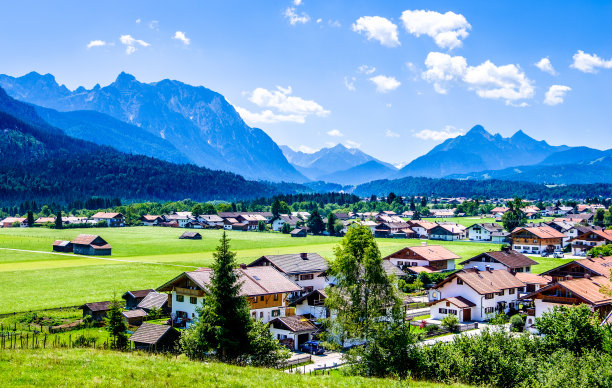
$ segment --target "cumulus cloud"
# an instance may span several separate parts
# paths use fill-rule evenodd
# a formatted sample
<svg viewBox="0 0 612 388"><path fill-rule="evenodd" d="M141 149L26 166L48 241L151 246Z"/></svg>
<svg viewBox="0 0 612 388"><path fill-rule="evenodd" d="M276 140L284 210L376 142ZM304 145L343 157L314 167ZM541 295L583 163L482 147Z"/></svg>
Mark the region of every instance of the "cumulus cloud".
<svg viewBox="0 0 612 388"><path fill-rule="evenodd" d="M571 88L569 86L561 85L552 85L546 93L545 95L545 99L542 103L553 106L560 104L564 102L564 98L567 92L571 91Z"/></svg>
<svg viewBox="0 0 612 388"><path fill-rule="evenodd" d="M300 6L302 4L302 0L294 0L293 3L296 6Z"/></svg>
<svg viewBox="0 0 612 388"><path fill-rule="evenodd" d="M377 70L376 69L375 67L371 67L367 65L362 65L358 67L358 71L359 73L368 74L368 75L373 73Z"/></svg>
<svg viewBox="0 0 612 388"><path fill-rule="evenodd" d="M107 44L108 43L102 40L93 40L89 42L86 47L88 48L106 46Z"/></svg>
<svg viewBox="0 0 612 388"><path fill-rule="evenodd" d="M361 144L351 140L348 140L343 143L347 148L359 148Z"/></svg>
<svg viewBox="0 0 612 388"><path fill-rule="evenodd" d="M156 20L151 20L153 21L149 22L148 27L153 30L159 31L159 22Z"/></svg>
<svg viewBox="0 0 612 388"><path fill-rule="evenodd" d="M181 31L176 31L173 37L173 39L180 40L183 44L188 45L190 44L190 39L186 37L185 33Z"/></svg>
<svg viewBox="0 0 612 388"><path fill-rule="evenodd" d="M450 11L443 14L434 11L418 10L407 10L402 13L401 18L406 31L418 37L422 35L427 35L434 39L435 43L441 48L446 48L451 49L462 46L462 40L469 35L468 31L472 28L464 16Z"/></svg>
<svg viewBox="0 0 612 388"><path fill-rule="evenodd" d="M135 52L136 50L136 46L138 45L143 47L147 47L151 45L150 44L142 40L136 39L134 38L130 35L122 35L120 38L120 42L126 46L126 53L129 55Z"/></svg>
<svg viewBox="0 0 612 388"><path fill-rule="evenodd" d="M574 68L580 71L587 73L597 73L599 67L600 68L607 69L612 68L612 59L605 60L595 54L588 54L581 50L573 55L573 62L570 67Z"/></svg>
<svg viewBox="0 0 612 388"><path fill-rule="evenodd" d="M139 18L137 19L136 19L135 23L138 24L142 23L141 22L141 19Z"/></svg>
<svg viewBox="0 0 612 388"><path fill-rule="evenodd" d="M441 141L459 136L463 134L463 129L458 129L453 126L447 125L441 130L435 131L437 130L424 129L420 131L413 134L414 137L425 140L430 140Z"/></svg>
<svg viewBox="0 0 612 388"><path fill-rule="evenodd" d="M334 129L327 132L328 135L334 137L340 137L344 136L342 132L337 129Z"/></svg>
<svg viewBox="0 0 612 388"><path fill-rule="evenodd" d="M395 47L400 45L397 26L392 22L384 17L374 16L365 16L359 18L352 26L352 30L361 34L365 34L368 40L375 40L387 47Z"/></svg>
<svg viewBox="0 0 612 388"><path fill-rule="evenodd" d="M477 66L469 66L465 58L461 56L451 56L444 53L430 52L425 61L427 70L422 73L422 78L433 84L437 93L446 94L448 86L453 82L461 82L478 95L483 98L504 100L509 105L525 106L526 103L518 101L532 98L535 92L532 83L518 66L513 64L497 66L488 60Z"/></svg>
<svg viewBox="0 0 612 388"><path fill-rule="evenodd" d="M297 13L295 7L288 7L285 11L284 15L287 19L291 25L301 24L305 24L306 23L310 20L310 16L304 12L300 14Z"/></svg>
<svg viewBox="0 0 612 388"><path fill-rule="evenodd" d="M382 93L386 93L394 90L398 88L401 84L398 80L391 76L378 75L369 79L371 81L376 85L377 92Z"/></svg>
<svg viewBox="0 0 612 388"><path fill-rule="evenodd" d="M356 80L356 78L354 77L349 78L345 76L344 79L344 83L346 88L350 91L355 91L356 89L354 84Z"/></svg>
<svg viewBox="0 0 612 388"><path fill-rule="evenodd" d="M534 65L542 71L548 73L552 75L557 75L557 73L553 67L549 58L545 57L536 63Z"/></svg>
<svg viewBox="0 0 612 388"><path fill-rule="evenodd" d="M244 121L251 125L260 124L262 123L267 124L285 122L292 122L301 124L305 123L305 117L301 115L297 115L291 114L287 115L283 114L277 114L270 110L266 110L259 112L252 112L247 109L236 106L235 108Z"/></svg>
<svg viewBox="0 0 612 388"><path fill-rule="evenodd" d="M385 132L385 137L395 138L399 138L400 136L399 134L388 129Z"/></svg>

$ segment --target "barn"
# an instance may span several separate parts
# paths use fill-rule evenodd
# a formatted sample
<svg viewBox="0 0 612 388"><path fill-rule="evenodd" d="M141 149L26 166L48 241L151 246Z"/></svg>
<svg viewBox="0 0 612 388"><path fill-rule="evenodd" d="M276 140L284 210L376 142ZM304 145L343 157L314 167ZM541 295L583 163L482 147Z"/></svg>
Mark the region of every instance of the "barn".
<svg viewBox="0 0 612 388"><path fill-rule="evenodd" d="M52 246L52 250L56 252L73 252L73 246L72 242L68 241L60 240L55 240Z"/></svg>
<svg viewBox="0 0 612 388"><path fill-rule="evenodd" d="M197 232L185 232L178 238L181 239L188 239L201 240L202 238L201 234Z"/></svg>
<svg viewBox="0 0 612 388"><path fill-rule="evenodd" d="M100 236L94 235L81 234L72 241L74 254L91 255L111 255L111 251L112 247L103 239Z"/></svg>

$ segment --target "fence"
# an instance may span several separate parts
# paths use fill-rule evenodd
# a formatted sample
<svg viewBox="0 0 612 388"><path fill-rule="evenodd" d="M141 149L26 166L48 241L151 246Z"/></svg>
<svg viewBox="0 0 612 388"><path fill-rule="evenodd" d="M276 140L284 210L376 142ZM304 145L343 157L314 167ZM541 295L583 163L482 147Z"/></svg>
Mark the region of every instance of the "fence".
<svg viewBox="0 0 612 388"><path fill-rule="evenodd" d="M4 313L0 314L0 318L3 318L16 315L19 314L24 314L36 312L55 311L59 311L79 308L81 306L79 305L75 306L61 307L54 308L42 309L23 311L19 312Z"/></svg>
<svg viewBox="0 0 612 388"><path fill-rule="evenodd" d="M312 361L312 356L310 355L305 355L303 356L287 360L281 363L277 366L277 369L285 369L290 368L288 369L293 372L294 366L310 362Z"/></svg>
<svg viewBox="0 0 612 388"><path fill-rule="evenodd" d="M53 335L46 333L33 332L31 333L0 333L0 350L11 349L34 349L57 348L67 348L84 347L104 349L110 349L110 344L108 339L97 346L97 338L88 339L83 336L76 336L74 342L70 334L67 339L57 335Z"/></svg>

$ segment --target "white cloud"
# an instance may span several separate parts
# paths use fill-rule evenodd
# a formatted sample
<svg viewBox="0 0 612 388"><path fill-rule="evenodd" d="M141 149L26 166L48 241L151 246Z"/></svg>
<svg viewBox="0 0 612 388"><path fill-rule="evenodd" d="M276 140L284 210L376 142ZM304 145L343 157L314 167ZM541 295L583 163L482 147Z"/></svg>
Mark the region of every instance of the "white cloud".
<svg viewBox="0 0 612 388"><path fill-rule="evenodd" d="M301 24L305 24L306 23L310 20L310 16L304 12L302 12L299 16L297 13L295 8L293 7L288 7L285 11L284 15L288 20L291 25Z"/></svg>
<svg viewBox="0 0 612 388"><path fill-rule="evenodd" d="M344 79L344 83L346 88L350 91L355 91L356 89L354 84L356 80L356 78L354 77L349 78L345 76Z"/></svg>
<svg viewBox="0 0 612 388"><path fill-rule="evenodd" d="M433 84L437 93L447 94L447 86L454 81L462 81L470 90L475 91L477 95L483 98L505 100L507 105L526 106L526 103L517 101L532 98L534 94L534 89L532 83L517 65L510 64L501 66L497 66L488 60L477 66L469 66L465 58L460 56L451 56L447 54L436 52L430 52L425 61L427 70L422 73L422 78Z"/></svg>
<svg viewBox="0 0 612 388"><path fill-rule="evenodd" d="M333 27L338 28L342 26L340 22L337 20L328 20L328 23L330 27Z"/></svg>
<svg viewBox="0 0 612 388"><path fill-rule="evenodd" d="M93 40L89 42L86 47L88 48L106 46L107 44L108 43L102 40Z"/></svg>
<svg viewBox="0 0 612 388"><path fill-rule="evenodd" d="M343 143L347 148L359 148L361 144L351 140L348 140Z"/></svg>
<svg viewBox="0 0 612 388"><path fill-rule="evenodd" d="M341 137L345 135L340 131L338 129L334 129L327 132L327 135L334 137Z"/></svg>
<svg viewBox="0 0 612 388"><path fill-rule="evenodd" d="M185 33L181 31L176 31L174 37L173 35L173 39L179 40L185 44L185 45L189 45L190 43L190 39L186 37Z"/></svg>
<svg viewBox="0 0 612 388"><path fill-rule="evenodd" d="M569 86L561 85L552 85L546 93L545 95L545 99L543 103L551 106L560 104L564 102L564 98L567 92L571 91L571 88Z"/></svg>
<svg viewBox="0 0 612 388"><path fill-rule="evenodd" d="M120 38L121 43L127 46L126 49L126 53L129 55L135 52L136 50L136 46L139 45L143 47L147 47L151 45L143 40L139 40L134 38L130 35L122 35Z"/></svg>
<svg viewBox="0 0 612 388"><path fill-rule="evenodd" d="M400 45L397 26L389 20L385 18L377 16L365 16L359 18L352 26L352 30L359 33L364 33L368 40L377 40L383 45L389 47L395 47Z"/></svg>
<svg viewBox="0 0 612 388"><path fill-rule="evenodd" d="M553 67L548 57L546 57L534 64L534 65L542 71L548 73L552 75L557 75L557 73Z"/></svg>
<svg viewBox="0 0 612 388"><path fill-rule="evenodd" d="M441 141L445 140L449 138L453 138L463 134L463 129L458 129L453 126L447 125L441 130L437 131L428 129L424 129L418 132L414 133L414 137L425 140L430 140Z"/></svg>
<svg viewBox="0 0 612 388"><path fill-rule="evenodd" d="M371 67L367 65L362 65L358 67L358 72L361 73L369 75L370 74L374 73L376 70L376 68L375 67Z"/></svg>
<svg viewBox="0 0 612 388"><path fill-rule="evenodd" d="M320 19L319 17L316 21L317 24L320 24L322 21L321 17Z"/></svg>
<svg viewBox="0 0 612 388"><path fill-rule="evenodd" d="M247 109L236 106L235 108L244 121L251 125L260 124L262 123L267 124L283 122L292 122L301 124L305 123L305 117L301 115L295 115L291 114L287 115L283 114L277 114L269 110L265 110L258 113L249 111Z"/></svg>
<svg viewBox="0 0 612 388"><path fill-rule="evenodd" d="M382 75L378 75L369 79L371 81L376 85L376 92L385 93L396 89L402 84L393 77L390 77Z"/></svg>
<svg viewBox="0 0 612 388"><path fill-rule="evenodd" d="M141 22L141 19L139 18L140 19L136 19L135 23L138 24L142 23Z"/></svg>
<svg viewBox="0 0 612 388"><path fill-rule="evenodd" d="M399 138L400 136L401 135L388 129L385 132L385 137L395 138Z"/></svg>
<svg viewBox="0 0 612 388"><path fill-rule="evenodd" d="M612 59L605 60L595 54L590 54L584 53L581 49L575 54L573 56L574 61L570 67L571 67L586 73L597 73L599 67L600 68L608 69L612 68Z"/></svg>
<svg viewBox="0 0 612 388"><path fill-rule="evenodd" d="M315 148L314 148L304 145L300 145L297 149L297 151L302 151L300 152L311 154L316 152L320 150Z"/></svg>
<svg viewBox="0 0 612 388"><path fill-rule="evenodd" d="M302 4L302 0L294 0L293 3L296 6L300 6Z"/></svg>
<svg viewBox="0 0 612 388"><path fill-rule="evenodd" d="M443 14L434 11L418 10L407 10L402 13L401 17L406 31L418 37L421 35L427 35L433 38L438 47L451 49L462 46L462 39L464 39L469 35L468 31L472 28L463 15L452 12L447 12Z"/></svg>
<svg viewBox="0 0 612 388"><path fill-rule="evenodd" d="M159 22L156 20L152 20L148 25L149 28L153 30L159 31Z"/></svg>

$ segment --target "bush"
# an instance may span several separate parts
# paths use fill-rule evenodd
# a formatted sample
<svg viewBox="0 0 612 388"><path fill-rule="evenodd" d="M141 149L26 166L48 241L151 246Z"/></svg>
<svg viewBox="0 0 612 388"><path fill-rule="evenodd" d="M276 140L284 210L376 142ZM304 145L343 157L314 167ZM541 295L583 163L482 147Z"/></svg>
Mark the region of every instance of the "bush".
<svg viewBox="0 0 612 388"><path fill-rule="evenodd" d="M457 316L453 315L446 315L442 320L441 326L451 332L458 332L459 330L459 321Z"/></svg>
<svg viewBox="0 0 612 388"><path fill-rule="evenodd" d="M507 323L508 323L508 317L503 313L498 313L489 319L489 323L493 325L503 325Z"/></svg>
<svg viewBox="0 0 612 388"><path fill-rule="evenodd" d="M523 316L516 314L511 317L510 320L511 327L511 331L516 332L522 332L525 324Z"/></svg>
<svg viewBox="0 0 612 388"><path fill-rule="evenodd" d="M428 325L424 326L424 329L427 334L430 334L434 332L439 330L439 326L434 324L430 325Z"/></svg>

